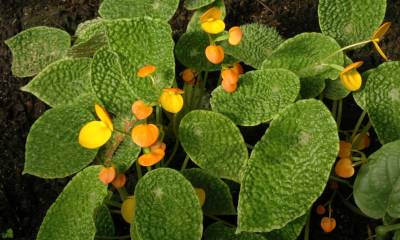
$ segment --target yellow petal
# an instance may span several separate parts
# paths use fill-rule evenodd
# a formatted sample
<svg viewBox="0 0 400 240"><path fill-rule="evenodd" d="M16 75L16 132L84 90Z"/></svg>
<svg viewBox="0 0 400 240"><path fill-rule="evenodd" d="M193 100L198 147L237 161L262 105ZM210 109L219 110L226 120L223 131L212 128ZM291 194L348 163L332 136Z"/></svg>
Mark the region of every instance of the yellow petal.
<svg viewBox="0 0 400 240"><path fill-rule="evenodd" d="M221 12L218 8L214 7L213 7L207 11L201 16L200 21L202 22L206 22L210 19L212 18L214 19L218 19L222 17L222 13Z"/></svg>
<svg viewBox="0 0 400 240"><path fill-rule="evenodd" d="M81 130L79 136L79 142L82 146L90 149L97 148L103 145L110 139L112 132L106 125L104 122L98 121L92 121L84 126Z"/></svg>
<svg viewBox="0 0 400 240"><path fill-rule="evenodd" d="M125 221L130 224L132 220L134 212L135 204L134 198L130 196L124 201L121 207L121 213Z"/></svg>
<svg viewBox="0 0 400 240"><path fill-rule="evenodd" d="M173 113L177 113L178 112L182 109L183 105L183 99L181 95L174 92L163 92L161 95L161 103L164 109L169 112Z"/></svg>
<svg viewBox="0 0 400 240"><path fill-rule="evenodd" d="M185 91L181 89L177 88L169 88L161 90L164 92L175 92L181 94L185 93Z"/></svg>
<svg viewBox="0 0 400 240"><path fill-rule="evenodd" d="M113 131L113 125L111 120L108 114L100 105L96 104L95 105L95 109L96 113L100 120L104 122L111 131Z"/></svg>
<svg viewBox="0 0 400 240"><path fill-rule="evenodd" d="M354 68L356 68L360 67L363 63L363 61L359 61L354 63L352 64L351 64L342 71L341 74L342 74Z"/></svg>
<svg viewBox="0 0 400 240"><path fill-rule="evenodd" d="M361 87L362 81L361 75L354 69L351 69L346 72L342 72L340 75L341 80L344 86L351 91L355 91L359 89Z"/></svg>
<svg viewBox="0 0 400 240"><path fill-rule="evenodd" d="M380 39L388 30L390 28L391 22L386 22L388 23L384 23L375 33L372 38L372 40L376 39L376 38Z"/></svg>
<svg viewBox="0 0 400 240"><path fill-rule="evenodd" d="M225 23L221 20L215 20L213 21L201 23L203 24L201 26L204 31L208 33L215 34L222 32L225 28Z"/></svg>
<svg viewBox="0 0 400 240"><path fill-rule="evenodd" d="M375 41L372 41L374 44L376 48L381 55L386 61L387 59L387 58L378 45Z"/></svg>

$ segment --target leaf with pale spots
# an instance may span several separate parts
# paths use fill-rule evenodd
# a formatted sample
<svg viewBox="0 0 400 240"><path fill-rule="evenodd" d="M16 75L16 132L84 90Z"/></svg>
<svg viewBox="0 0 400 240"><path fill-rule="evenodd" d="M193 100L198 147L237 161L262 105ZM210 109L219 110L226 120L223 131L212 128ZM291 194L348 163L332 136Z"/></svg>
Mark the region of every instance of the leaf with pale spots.
<svg viewBox="0 0 400 240"><path fill-rule="evenodd" d="M94 216L97 230L96 233L97 236L104 236L111 237L115 235L115 228L113 220L109 209L106 204L102 204L98 209L96 209Z"/></svg>
<svg viewBox="0 0 400 240"><path fill-rule="evenodd" d="M353 96L353 97L355 101L361 109L366 110L365 101L365 87L369 77L375 70L376 69L370 69L366 71L362 73L361 72L362 84L359 90L352 92Z"/></svg>
<svg viewBox="0 0 400 240"><path fill-rule="evenodd" d="M98 24L99 23L103 21L104 20L100 18L96 18L96 19L87 20L87 21L80 23L77 27L74 35L79 37L81 35L87 30L93 26Z"/></svg>

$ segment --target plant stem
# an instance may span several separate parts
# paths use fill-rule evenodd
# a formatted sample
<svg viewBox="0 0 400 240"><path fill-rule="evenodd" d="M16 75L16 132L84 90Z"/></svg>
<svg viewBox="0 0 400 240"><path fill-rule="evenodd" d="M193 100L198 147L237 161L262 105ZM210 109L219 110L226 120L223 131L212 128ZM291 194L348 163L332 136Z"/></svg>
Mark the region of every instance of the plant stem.
<svg viewBox="0 0 400 240"><path fill-rule="evenodd" d="M349 181L343 179L330 175L329 177L330 179L335 181L344 183L350 187L353 188L353 187L350 183Z"/></svg>
<svg viewBox="0 0 400 240"><path fill-rule="evenodd" d="M121 210L110 210L109 209L110 213L121 214Z"/></svg>
<svg viewBox="0 0 400 240"><path fill-rule="evenodd" d="M186 106L190 107L192 97L193 89L193 84L189 84L187 87L187 91L186 102Z"/></svg>
<svg viewBox="0 0 400 240"><path fill-rule="evenodd" d="M217 221L221 222L223 224L232 228L236 228L238 227L221 219L212 215L203 214L206 216Z"/></svg>
<svg viewBox="0 0 400 240"><path fill-rule="evenodd" d="M157 93L159 103L160 101L161 103L160 98L160 94L154 78L151 73L149 75L152 81ZM175 78L174 79L175 81Z"/></svg>
<svg viewBox="0 0 400 240"><path fill-rule="evenodd" d="M127 132L114 128L114 131L116 131L124 134L128 136L132 135L128 132Z"/></svg>
<svg viewBox="0 0 400 240"><path fill-rule="evenodd" d="M160 105L157 105L156 108L156 115L157 113L156 120L156 124L162 124L162 113Z"/></svg>
<svg viewBox="0 0 400 240"><path fill-rule="evenodd" d="M193 108L195 104L195 102L194 104L196 98L198 86L198 82L201 82L202 80L202 73L200 73L198 77L198 81L195 84L194 88L195 88L193 93L192 96L190 103L189 110L193 110Z"/></svg>
<svg viewBox="0 0 400 240"><path fill-rule="evenodd" d="M138 178L138 182L142 177L141 166L138 161L137 159L136 161L136 166Z"/></svg>
<svg viewBox="0 0 400 240"><path fill-rule="evenodd" d="M174 149L171 155L166 163L163 167L167 167L172 160L176 153L179 145L179 138L176 138L176 140L175 144Z"/></svg>
<svg viewBox="0 0 400 240"><path fill-rule="evenodd" d="M341 49L336 51L325 58L319 62L320 64L324 62L329 59L329 58L342 51L352 47L360 45L371 42L373 40L369 40L367 41L361 42L347 46Z"/></svg>
<svg viewBox="0 0 400 240"><path fill-rule="evenodd" d="M130 239L131 237L131 235L125 235L127 236L113 237L98 236L94 236L94 238L105 239Z"/></svg>
<svg viewBox="0 0 400 240"><path fill-rule="evenodd" d="M125 187L121 187L123 188L116 188L119 193L122 200L123 201L127 200L126 199L129 195Z"/></svg>
<svg viewBox="0 0 400 240"><path fill-rule="evenodd" d="M207 61L207 64L204 78L201 83L201 87L200 92L199 99L196 107L195 110L200 108L205 87L207 80L209 69L211 62L209 61Z"/></svg>
<svg viewBox="0 0 400 240"><path fill-rule="evenodd" d="M107 204L111 206L118 207L116 208L121 208L122 204L123 203L119 203L111 200L105 199L103 199L103 203Z"/></svg>
<svg viewBox="0 0 400 240"><path fill-rule="evenodd" d="M250 149L254 149L254 146L253 146L249 144L245 143L246 147Z"/></svg>
<svg viewBox="0 0 400 240"><path fill-rule="evenodd" d="M340 129L341 120L342 116L342 99L340 99L339 102L338 112L337 119L337 128Z"/></svg>
<svg viewBox="0 0 400 240"><path fill-rule="evenodd" d="M361 141L368 131L371 126L372 126L372 122L370 120L358 137L352 146L352 149L357 149L358 146Z"/></svg>
<svg viewBox="0 0 400 240"><path fill-rule="evenodd" d="M176 83L176 79L174 76L173 82L173 86L174 88L178 88L177 81Z"/></svg>
<svg viewBox="0 0 400 240"><path fill-rule="evenodd" d="M183 86L184 95L183 93L182 97L185 103L187 100L187 89L188 85L185 81L184 83L184 88Z"/></svg>
<svg viewBox="0 0 400 240"><path fill-rule="evenodd" d="M336 100L333 101L332 111L332 115L335 121L336 121L337 107L337 105L338 101Z"/></svg>
<svg viewBox="0 0 400 240"><path fill-rule="evenodd" d="M323 96L324 98L323 92L323 90L319 95L319 100L322 101L323 101Z"/></svg>
<svg viewBox="0 0 400 240"><path fill-rule="evenodd" d="M186 155L184 162L182 166L181 171L183 171L186 167L187 163L189 159L189 155Z"/></svg>
<svg viewBox="0 0 400 240"><path fill-rule="evenodd" d="M149 172L152 170L151 166L147 166L148 173Z"/></svg>
<svg viewBox="0 0 400 240"><path fill-rule="evenodd" d="M340 197L343 204L349 208L349 209L358 214L365 217L369 217L366 215L358 208L345 199L340 193L339 191L338 194Z"/></svg>
<svg viewBox="0 0 400 240"><path fill-rule="evenodd" d="M392 225L389 225L385 226L381 225L375 228L375 232L377 235L376 240L381 239L386 239L387 234L392 231L400 230L400 224L396 224Z"/></svg>
<svg viewBox="0 0 400 240"><path fill-rule="evenodd" d="M217 87L220 85L221 85L222 79L222 71L219 76Z"/></svg>
<svg viewBox="0 0 400 240"><path fill-rule="evenodd" d="M305 229L304 240L308 240L309 236L310 222L311 215L309 212L309 216L308 216ZM312 209L307 210L310 212L311 210Z"/></svg>
<svg viewBox="0 0 400 240"><path fill-rule="evenodd" d="M354 129L352 134L349 140L350 144L351 143L356 135L363 120L367 112L365 111L367 110L364 110L361 115L357 123L355 128Z"/></svg>
<svg viewBox="0 0 400 240"><path fill-rule="evenodd" d="M172 114L168 112L164 109L162 108L164 113L171 122L172 120Z"/></svg>
<svg viewBox="0 0 400 240"><path fill-rule="evenodd" d="M104 163L99 156L96 155L95 160L96 158L97 163L100 165L104 165Z"/></svg>
<svg viewBox="0 0 400 240"><path fill-rule="evenodd" d="M313 63L310 65L305 67L305 68L298 70L300 71L295 72L296 75L299 76L303 73L306 72L311 69L317 66L319 64L317 63Z"/></svg>

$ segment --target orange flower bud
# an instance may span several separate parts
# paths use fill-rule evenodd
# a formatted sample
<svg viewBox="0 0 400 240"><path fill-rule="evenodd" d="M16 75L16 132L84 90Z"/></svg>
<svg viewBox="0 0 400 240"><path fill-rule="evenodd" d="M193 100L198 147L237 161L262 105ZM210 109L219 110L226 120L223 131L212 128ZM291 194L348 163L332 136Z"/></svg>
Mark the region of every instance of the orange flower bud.
<svg viewBox="0 0 400 240"><path fill-rule="evenodd" d="M350 151L352 147L352 144L344 141L342 139L340 142L340 148L338 156L341 158L343 158L350 157L351 153Z"/></svg>
<svg viewBox="0 0 400 240"><path fill-rule="evenodd" d="M140 106L139 106L136 111L136 118L139 119L144 119L148 117L153 112L153 108L145 104L144 104Z"/></svg>
<svg viewBox="0 0 400 240"><path fill-rule="evenodd" d="M117 174L112 182L113 186L117 188L121 188L125 185L126 181L126 176L123 174L118 174L118 176Z"/></svg>
<svg viewBox="0 0 400 240"><path fill-rule="evenodd" d="M242 39L243 35L242 31L239 27L235 26L236 27L232 27L229 31L229 42L231 45L235 45L239 44Z"/></svg>
<svg viewBox="0 0 400 240"><path fill-rule="evenodd" d="M114 167L105 167L100 171L99 176L100 180L104 183L107 184L113 181L114 177L115 179L116 172Z"/></svg>
<svg viewBox="0 0 400 240"><path fill-rule="evenodd" d="M355 171L353 166L352 165L352 160L349 158L341 158L337 164L336 163L335 171L337 175L344 178L348 178L352 176L353 176Z"/></svg>
<svg viewBox="0 0 400 240"><path fill-rule="evenodd" d="M224 58L224 51L222 47L220 46L208 46L206 49L206 56L210 62L211 62L214 64L218 64L222 62Z"/></svg>
<svg viewBox="0 0 400 240"><path fill-rule="evenodd" d="M317 213L321 215L325 213L325 209L323 205L318 205L317 209Z"/></svg>
<svg viewBox="0 0 400 240"><path fill-rule="evenodd" d="M155 71L157 69L154 66L150 65L143 67L139 70L138 75L139 77L143 77L147 76Z"/></svg>
<svg viewBox="0 0 400 240"><path fill-rule="evenodd" d="M192 81L195 77L195 75L193 73L194 69L193 71L193 68L189 68L185 70L182 76L183 80L186 82Z"/></svg>
<svg viewBox="0 0 400 240"><path fill-rule="evenodd" d="M230 83L224 80L221 83L222 87L228 92L231 93L235 91L237 87L237 83L233 84L228 84Z"/></svg>
<svg viewBox="0 0 400 240"><path fill-rule="evenodd" d="M243 74L243 69L241 65L239 63L235 62L234 63L233 69L234 68L238 71L239 75Z"/></svg>
<svg viewBox="0 0 400 240"><path fill-rule="evenodd" d="M333 182L330 186L331 189L338 189L338 183L337 182Z"/></svg>
<svg viewBox="0 0 400 240"><path fill-rule="evenodd" d="M333 218L324 217L321 222L321 226L324 231L328 233L332 231L336 226L336 220Z"/></svg>
<svg viewBox="0 0 400 240"><path fill-rule="evenodd" d="M155 140L157 141L150 146L152 152L153 151L157 149L160 149L164 151L166 150L166 144L159 141L159 140Z"/></svg>
<svg viewBox="0 0 400 240"><path fill-rule="evenodd" d="M238 71L234 68L232 68L222 71L221 75L223 80L227 81L230 84L235 84L237 83L239 79L239 75Z"/></svg>
<svg viewBox="0 0 400 240"><path fill-rule="evenodd" d="M141 166L151 166L155 164L161 160L165 155L165 152L161 149L157 149L149 153L143 155L139 157L138 161Z"/></svg>
<svg viewBox="0 0 400 240"><path fill-rule="evenodd" d="M369 147L370 145L370 140L367 135L369 133L367 133L360 142L357 147L356 150L361 150L365 148L365 147ZM353 140L353 144L354 144L356 140L357 140L360 134L359 132L354 138Z"/></svg>
<svg viewBox="0 0 400 240"><path fill-rule="evenodd" d="M132 112L136 115L137 108L145 103L141 100L137 100L139 101L134 102L132 106Z"/></svg>
<svg viewBox="0 0 400 240"><path fill-rule="evenodd" d="M135 143L141 147L148 147L154 143L157 139L159 134L159 129L153 124L138 124L132 131L131 136L132 134L132 139Z"/></svg>

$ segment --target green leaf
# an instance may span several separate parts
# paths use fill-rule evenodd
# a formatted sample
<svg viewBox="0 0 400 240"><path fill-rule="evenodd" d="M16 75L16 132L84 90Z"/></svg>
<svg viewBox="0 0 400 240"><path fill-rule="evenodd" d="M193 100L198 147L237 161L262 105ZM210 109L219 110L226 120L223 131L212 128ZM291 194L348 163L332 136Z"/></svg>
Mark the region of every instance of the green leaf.
<svg viewBox="0 0 400 240"><path fill-rule="evenodd" d="M265 232L282 228L291 221L305 214L318 197L322 194L329 176L331 168L335 161L339 150L339 141L336 124L330 112L322 102L314 99L301 100L283 109L278 116L274 118L262 139L256 144L251 154L242 182L238 207L238 228L237 233L242 231L259 232Z"/></svg>
<svg viewBox="0 0 400 240"><path fill-rule="evenodd" d="M206 71L208 63L210 66L208 71L217 71L221 70L221 64L214 64L209 61L205 54L206 47L210 45L208 34L201 29L192 29L192 30L185 32L179 39L175 49L175 53L178 60L184 65L188 68L192 68L197 70ZM225 54L225 57L222 63L226 63L233 64L236 60L231 56ZM215 35L211 35L214 39L219 36L226 34L228 32L224 31L222 33Z"/></svg>
<svg viewBox="0 0 400 240"><path fill-rule="evenodd" d="M266 239L262 236L254 233L244 232L237 234L235 234L235 229L224 226L221 222L216 222L208 227L205 232L204 234L205 240L218 240L222 239L237 240L264 240Z"/></svg>
<svg viewBox="0 0 400 240"><path fill-rule="evenodd" d="M139 236L138 234L136 220L134 215L133 214L132 220L130 226L130 230L131 240L142 240Z"/></svg>
<svg viewBox="0 0 400 240"><path fill-rule="evenodd" d="M101 20L84 31L75 42L73 46L69 50L68 48L67 57L92 57L98 49L107 44L108 44L108 39L105 33L105 30Z"/></svg>
<svg viewBox="0 0 400 240"><path fill-rule="evenodd" d="M127 136L121 133L114 131L109 141L105 145L100 148L99 153L100 158L106 163L112 160L115 165L119 167L119 172L123 173L128 170L131 166L138 158L138 156L141 151L141 147L134 143L131 136ZM122 131L129 132L134 127L139 124L143 124L143 120L135 121L135 115L132 112L128 113L122 114L112 120L114 128L124 130Z"/></svg>
<svg viewBox="0 0 400 240"><path fill-rule="evenodd" d="M189 112L182 120L179 129L179 137L181 140L182 146L192 161L205 170L221 178L225 178L240 182L248 159L248 152L243 137L235 124L227 117L221 114L209 111L199 110Z"/></svg>
<svg viewBox="0 0 400 240"><path fill-rule="evenodd" d="M379 150L368 157L368 163L364 163L358 172L354 185L354 198L357 205L363 213L374 219L382 218L387 213L390 217L400 218L400 169L399 165L400 159L400 141L395 141L384 145L380 150Z"/></svg>
<svg viewBox="0 0 400 240"><path fill-rule="evenodd" d="M86 110L79 107L67 105L51 109L45 112L32 126L28 135L26 145L26 159L23 174L27 173L44 178L63 178L79 171L93 161L99 149L87 149L80 145L78 140L80 131L84 125L95 120L92 114Z"/></svg>
<svg viewBox="0 0 400 240"><path fill-rule="evenodd" d="M325 88L323 92L324 97L325 97L331 100L337 100L345 98L351 91L346 88L343 84L339 76L337 79L333 80L329 79L325 79ZM351 59L345 55L344 56L344 65L347 66L351 65L353 63Z"/></svg>
<svg viewBox="0 0 400 240"><path fill-rule="evenodd" d="M70 105L74 105L73 106L85 109L90 112L91 112L93 116L97 117L97 113L95 111L95 104L97 104L103 107L104 109L104 106L102 102L92 93L83 93L77 97L73 103L70 103Z"/></svg>
<svg viewBox="0 0 400 240"><path fill-rule="evenodd" d="M332 38L319 33L303 33L287 40L276 49L263 63L262 69L277 68L282 68L290 70L296 73L298 71L322 60L340 48L339 44ZM339 71L328 66L319 65L299 75L301 86L300 93L303 99L313 98L319 94L324 89L325 85L324 79L335 79L339 77L340 71ZM343 66L344 60L343 52L339 52L323 63L328 64L335 64Z"/></svg>
<svg viewBox="0 0 400 240"><path fill-rule="evenodd" d="M19 77L24 77L33 76L39 73L43 69L52 63L64 57L70 45L70 37L68 33L59 29L44 27L35 27L22 32L6 41L5 42L9 47L13 54L12 73Z"/></svg>
<svg viewBox="0 0 400 240"><path fill-rule="evenodd" d="M160 168L149 172L140 180L136 186L135 193L135 204L134 217L136 221L137 232L140 238L145 239L161 240L168 239L196 239L200 240L202 238L203 224L203 216L198 197L192 185L178 171L167 168Z"/></svg>
<svg viewBox="0 0 400 240"><path fill-rule="evenodd" d="M103 21L103 19L99 18L95 18L97 19L86 20L88 21L83 22L78 25L76 30L75 32L75 36L79 36L78 37L84 33L87 30L93 26L98 24L99 23Z"/></svg>
<svg viewBox="0 0 400 240"><path fill-rule="evenodd" d="M278 114L281 109L294 102L300 90L300 82L298 77L292 72L285 69L267 69L261 70L253 71L240 75L237 89L234 93L229 93L220 86L212 92L211 104L214 111L223 114L231 119L235 124L245 126L254 126L264 122L268 122Z"/></svg>
<svg viewBox="0 0 400 240"><path fill-rule="evenodd" d="M182 108L178 113L177 112L173 118L173 129L176 136L179 136L179 127L182 120L184 116L186 116L190 111L189 107L184 103ZM190 84L189 87L191 87ZM194 92L191 93L194 94ZM195 102L196 104L196 101Z"/></svg>
<svg viewBox="0 0 400 240"><path fill-rule="evenodd" d="M118 61L121 66L123 76L138 98L146 102L149 102L158 99L157 94L150 76L142 78L137 75L138 71L143 67L149 65L155 66L156 70L152 74L160 92L163 88L171 88L175 74L175 61L173 51L174 47L174 43L172 39L172 31L170 26L167 22L157 19L152 19L148 17L143 18L127 19L105 22L106 32L109 39L110 50L116 53L119 57Z"/></svg>
<svg viewBox="0 0 400 240"><path fill-rule="evenodd" d="M365 90L365 97L366 107L371 122L378 136L379 141L383 144L400 139L400 83L399 79L400 71L400 61L394 61L392 62L386 62L380 65L368 78Z"/></svg>
<svg viewBox="0 0 400 240"><path fill-rule="evenodd" d="M353 96L353 97L355 101L361 109L366 110L365 99L365 88L367 81L369 77L375 70L376 69L369 69L361 74L362 82L362 84L359 90L352 92Z"/></svg>
<svg viewBox="0 0 400 240"><path fill-rule="evenodd" d="M92 75L91 80L93 90L97 97L104 103L107 110L115 114L125 113L131 110L132 104L138 99L135 95L131 87L122 74L118 56L114 53L110 51L108 46L104 46L98 50L94 56L92 65L91 66L91 71Z"/></svg>
<svg viewBox="0 0 400 240"><path fill-rule="evenodd" d="M233 56L246 64L251 66L257 69L261 69L264 60L268 58L275 49L283 43L283 39L275 29L269 28L264 25L255 23L244 25L240 27L243 33L243 37L241 41L238 45L230 45L228 41L221 42L221 46L225 49L225 53Z"/></svg>
<svg viewBox="0 0 400 240"><path fill-rule="evenodd" d="M45 217L40 227L37 239L39 240L56 239L93 239L96 232L95 221L94 223L93 215L95 208L101 205L104 198L107 194L107 184L102 183L99 179L99 173L103 166L98 165L96 166L90 166L76 175L68 184L47 212Z"/></svg>
<svg viewBox="0 0 400 240"><path fill-rule="evenodd" d="M234 181L228 179L224 179L225 183L227 184L230 189L231 192L240 190L240 184Z"/></svg>
<svg viewBox="0 0 400 240"><path fill-rule="evenodd" d="M185 7L189 10L195 10L210 4L214 2L216 0L187 0L185 4Z"/></svg>
<svg viewBox="0 0 400 240"><path fill-rule="evenodd" d="M300 217L288 223L287 225L280 229L276 229L269 232L259 233L267 239L282 240L296 240L300 234L310 214L309 210L307 213Z"/></svg>
<svg viewBox="0 0 400 240"><path fill-rule="evenodd" d="M139 0L141 1L135 0L130 1L122 0L104 0L99 9L99 13L103 18L112 20L125 18L148 17L156 18L168 21L172 18L175 13L177 9L179 4L179 0Z"/></svg>
<svg viewBox="0 0 400 240"><path fill-rule="evenodd" d="M395 232L394 236L392 240L400 240L400 230L399 230L395 231Z"/></svg>
<svg viewBox="0 0 400 240"><path fill-rule="evenodd" d="M62 59L50 65L46 68L24 87L20 89L24 91L30 92L49 105L53 107L73 103L80 94L93 92L90 85L90 66L92 62L92 58L76 58L74 59Z"/></svg>
<svg viewBox="0 0 400 240"><path fill-rule="evenodd" d="M195 12L190 19L190 20L187 26L187 31L194 29L201 29L201 26L202 22L200 21L200 17L207 11L213 7L214 7L218 8L221 12L222 13L222 17L219 19L223 21L226 16L226 9L224 0L214 0L213 2L196 10Z"/></svg>
<svg viewBox="0 0 400 240"><path fill-rule="evenodd" d="M213 215L236 215L235 209L233 205L233 200L230 191L229 187L219 178L205 171L198 168L194 168L190 169L186 169L180 172L186 179L190 181L194 188L199 188L204 190L206 195L205 201L202 209L204 214Z"/></svg>
<svg viewBox="0 0 400 240"><path fill-rule="evenodd" d="M343 47L363 41L371 39L375 32L380 26L384 18L386 10L386 0L368 0L361 3L357 0L322 0L319 2L318 9L319 21L321 30L324 34L332 37ZM359 48L364 45L360 45L354 48Z"/></svg>
<svg viewBox="0 0 400 240"><path fill-rule="evenodd" d="M97 210L94 217L95 217L96 229L97 229L96 234L98 236L106 236L111 237L115 235L115 229L113 220L110 212L106 204L102 204Z"/></svg>

